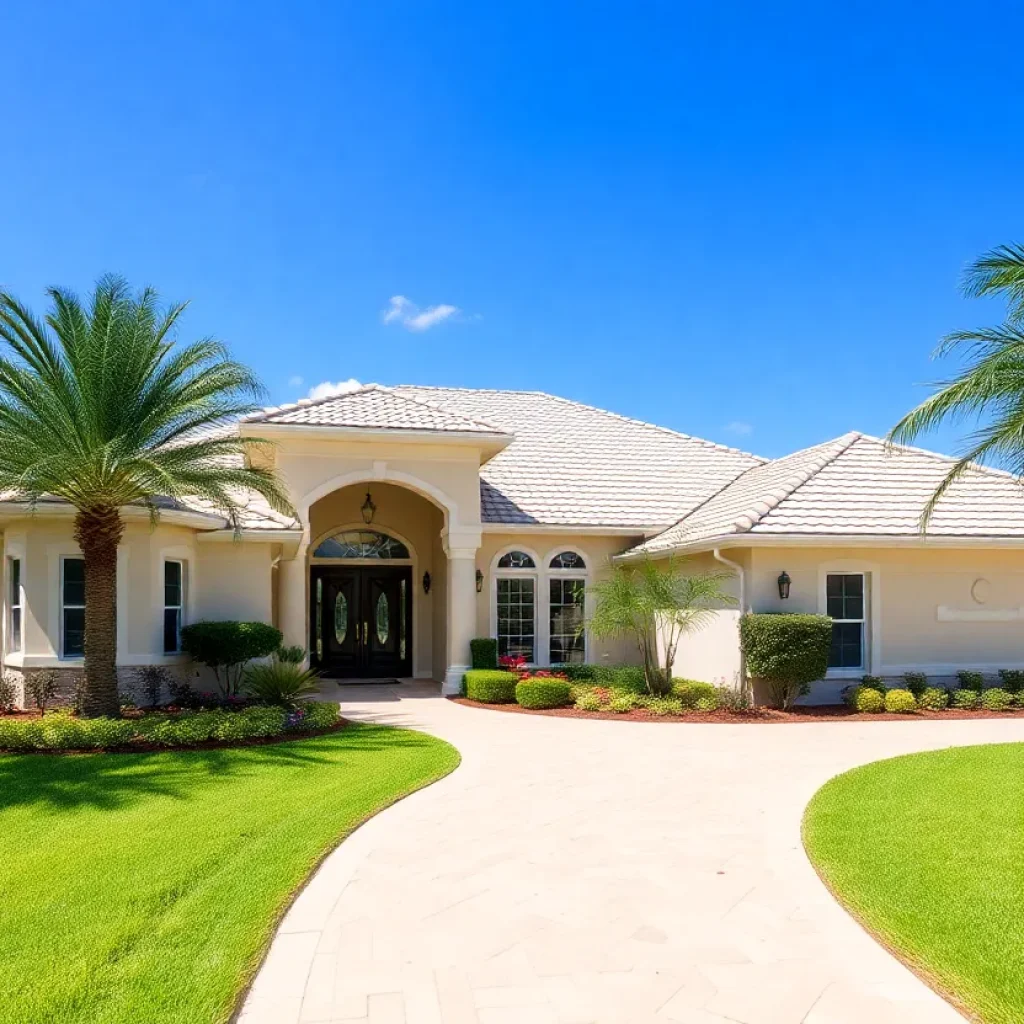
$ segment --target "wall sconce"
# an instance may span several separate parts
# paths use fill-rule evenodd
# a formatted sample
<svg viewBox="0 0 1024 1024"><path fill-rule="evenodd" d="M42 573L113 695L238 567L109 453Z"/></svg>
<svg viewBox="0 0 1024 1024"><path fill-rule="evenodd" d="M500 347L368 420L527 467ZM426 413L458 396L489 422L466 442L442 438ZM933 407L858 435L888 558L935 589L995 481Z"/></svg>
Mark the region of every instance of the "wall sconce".
<svg viewBox="0 0 1024 1024"><path fill-rule="evenodd" d="M476 589L477 593L481 593L483 588L484 578L483 572L478 568L475 573Z"/></svg>
<svg viewBox="0 0 1024 1024"><path fill-rule="evenodd" d="M779 576L777 580L779 596L782 600L788 599L790 594L791 579L787 572L783 571Z"/></svg>
<svg viewBox="0 0 1024 1024"><path fill-rule="evenodd" d="M422 579L422 585L424 594L429 594L431 587L432 580L429 572L424 572Z"/></svg>
<svg viewBox="0 0 1024 1024"><path fill-rule="evenodd" d="M376 511L376 506L373 501L369 489L366 494L365 500L361 508L361 513L364 523L369 526L372 522Z"/></svg>

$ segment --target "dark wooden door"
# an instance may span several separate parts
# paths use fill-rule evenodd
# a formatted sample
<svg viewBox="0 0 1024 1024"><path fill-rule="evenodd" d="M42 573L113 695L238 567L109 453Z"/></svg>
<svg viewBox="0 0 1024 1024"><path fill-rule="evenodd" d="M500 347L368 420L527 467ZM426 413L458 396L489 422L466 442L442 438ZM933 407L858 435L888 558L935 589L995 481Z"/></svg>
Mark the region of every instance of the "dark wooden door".
<svg viewBox="0 0 1024 1024"><path fill-rule="evenodd" d="M311 571L310 601L311 665L327 676L342 678L375 678L411 675L412 648L411 587L411 566L356 566L350 567L314 566Z"/></svg>

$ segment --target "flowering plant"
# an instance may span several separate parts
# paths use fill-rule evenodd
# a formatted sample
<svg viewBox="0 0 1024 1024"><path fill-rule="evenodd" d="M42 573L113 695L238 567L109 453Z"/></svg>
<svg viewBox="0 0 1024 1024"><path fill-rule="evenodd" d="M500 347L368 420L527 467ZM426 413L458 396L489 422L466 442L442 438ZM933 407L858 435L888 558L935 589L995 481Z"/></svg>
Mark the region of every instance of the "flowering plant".
<svg viewBox="0 0 1024 1024"><path fill-rule="evenodd" d="M568 682L568 678L564 673L542 669L537 669L530 671L525 671L521 677L521 681L544 680L555 680Z"/></svg>
<svg viewBox="0 0 1024 1024"><path fill-rule="evenodd" d="M520 671L525 670L527 663L526 658L520 655L507 655L499 658L498 661L500 668L512 671Z"/></svg>

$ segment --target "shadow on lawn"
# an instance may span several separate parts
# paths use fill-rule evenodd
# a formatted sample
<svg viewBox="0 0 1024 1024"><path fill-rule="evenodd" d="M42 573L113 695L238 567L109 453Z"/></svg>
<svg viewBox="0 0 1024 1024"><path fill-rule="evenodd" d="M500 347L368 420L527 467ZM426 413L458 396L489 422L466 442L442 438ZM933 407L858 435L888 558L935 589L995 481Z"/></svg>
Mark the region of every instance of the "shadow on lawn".
<svg viewBox="0 0 1024 1024"><path fill-rule="evenodd" d="M205 750L137 753L55 755L37 754L0 755L0 812L20 806L42 806L66 811L81 807L116 810L153 796L184 800L192 798L202 788L250 774L263 774L269 765L281 770L360 770L360 754L387 749L400 753L429 744L429 738L413 731L356 724L322 736L265 745Z"/></svg>

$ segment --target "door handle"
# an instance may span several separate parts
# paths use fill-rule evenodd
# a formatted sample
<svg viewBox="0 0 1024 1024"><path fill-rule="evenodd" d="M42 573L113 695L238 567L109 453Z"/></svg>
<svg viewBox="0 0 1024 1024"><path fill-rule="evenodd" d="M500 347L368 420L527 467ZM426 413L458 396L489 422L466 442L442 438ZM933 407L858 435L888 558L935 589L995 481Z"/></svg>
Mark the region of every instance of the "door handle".
<svg viewBox="0 0 1024 1024"><path fill-rule="evenodd" d="M363 641L364 647L368 642L368 625L365 621L363 624Z"/></svg>

